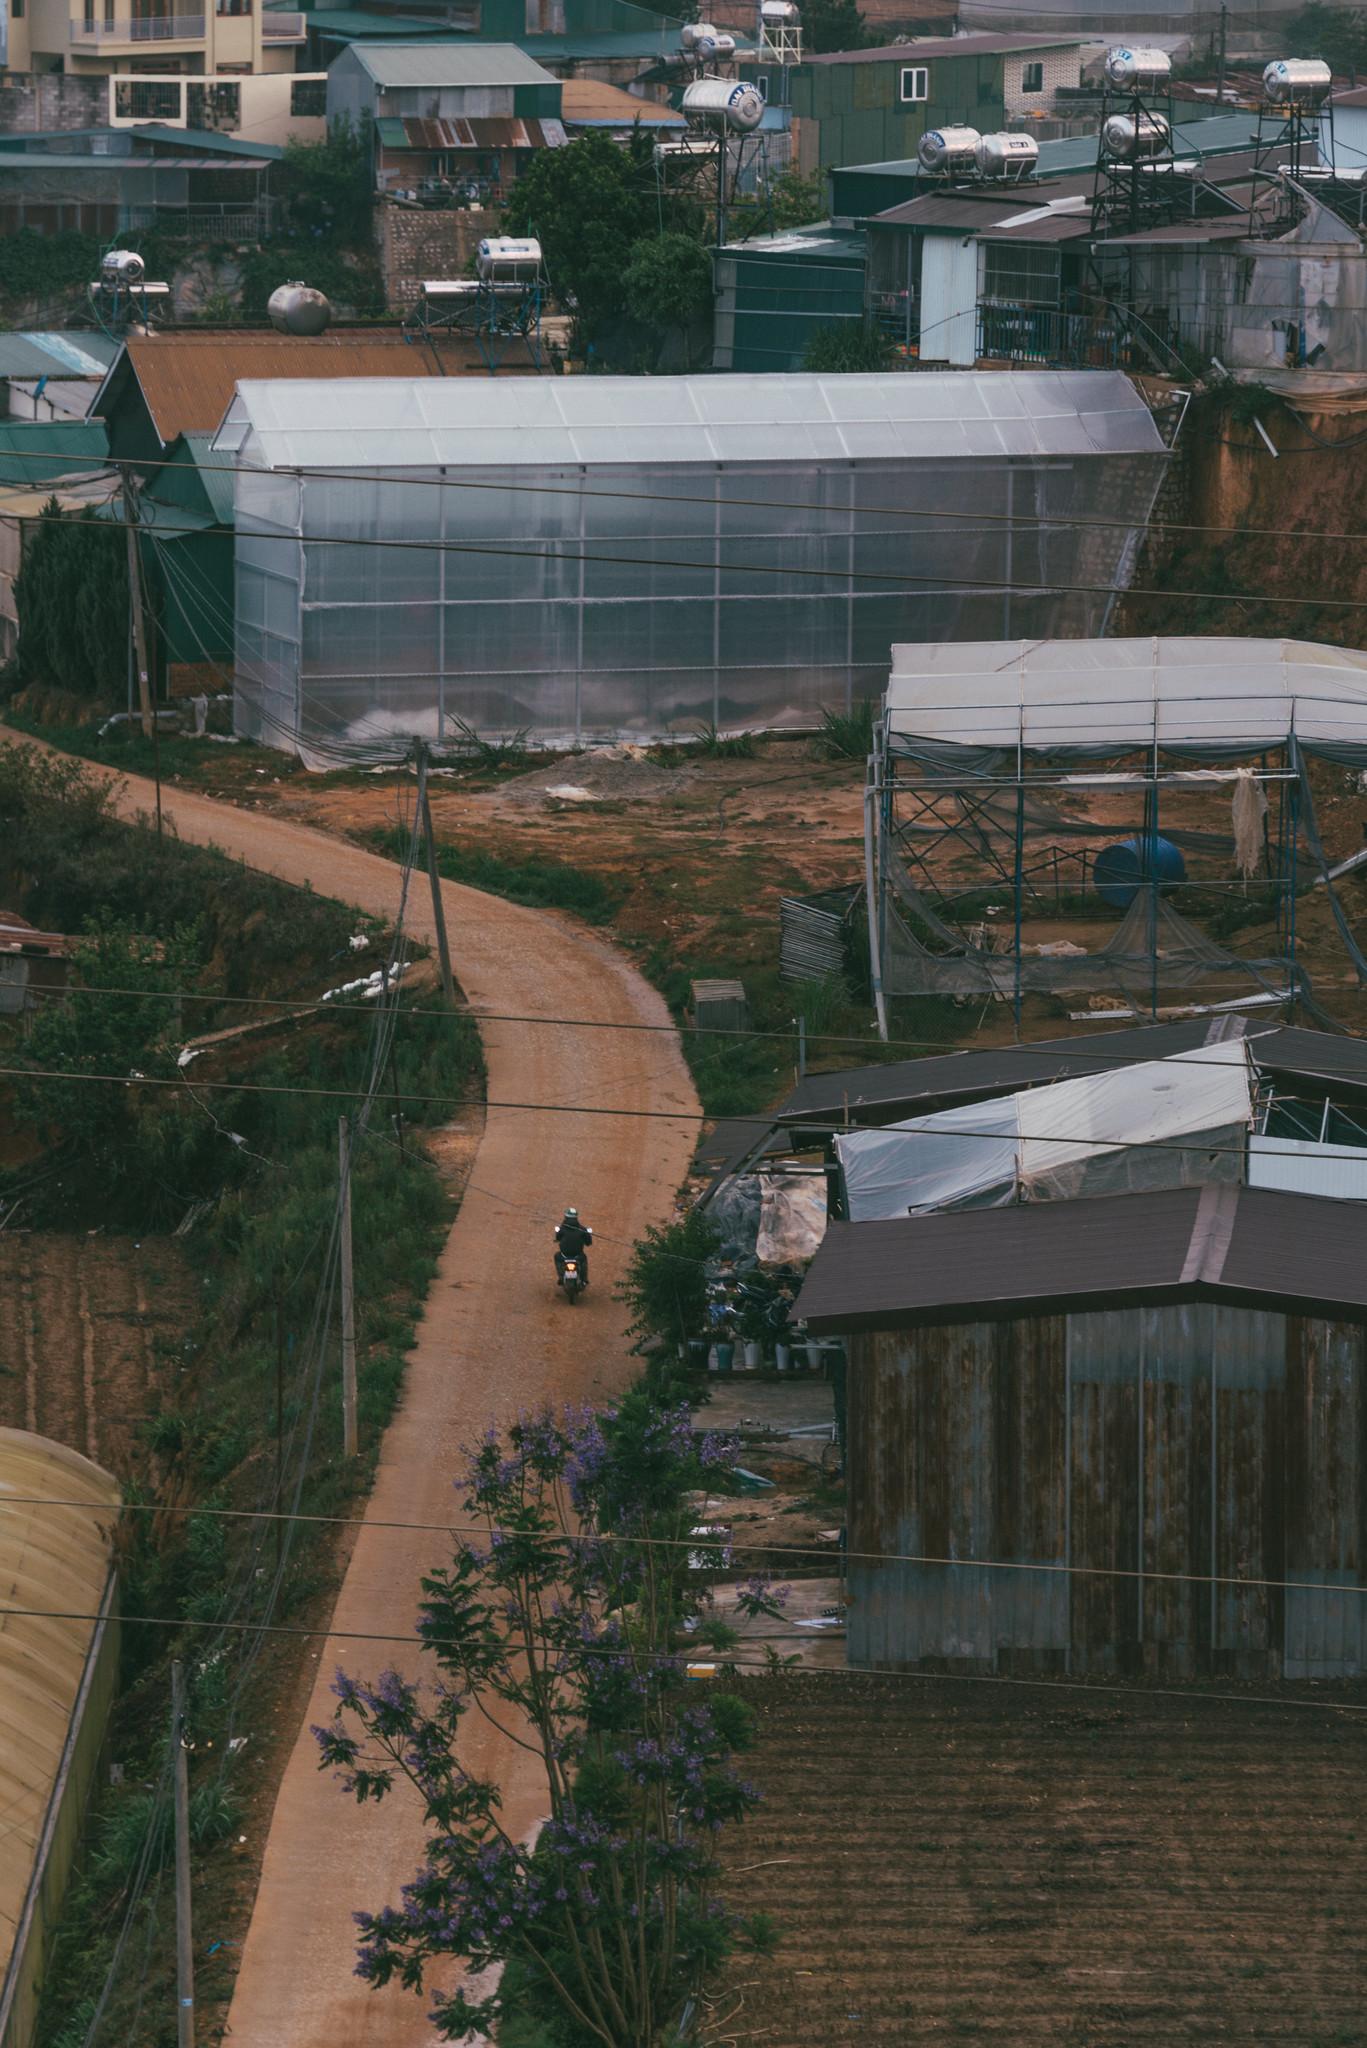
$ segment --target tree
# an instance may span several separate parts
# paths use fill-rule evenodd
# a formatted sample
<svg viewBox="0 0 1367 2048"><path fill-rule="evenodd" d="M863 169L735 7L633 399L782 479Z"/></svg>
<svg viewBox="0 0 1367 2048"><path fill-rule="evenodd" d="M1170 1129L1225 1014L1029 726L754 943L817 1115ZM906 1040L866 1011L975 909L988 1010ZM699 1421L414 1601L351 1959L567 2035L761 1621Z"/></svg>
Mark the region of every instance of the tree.
<svg viewBox="0 0 1367 2048"><path fill-rule="evenodd" d="M330 121L325 138L317 142L287 141L277 175L276 191L286 204L293 232L323 238L334 246L370 248L373 195L370 136L367 127L358 128L346 117Z"/></svg>
<svg viewBox="0 0 1367 2048"><path fill-rule="evenodd" d="M1321 4L1321 0L1313 0L1285 23L1285 42L1288 53L1297 57L1320 57L1337 73L1346 73L1356 81L1358 71L1367 67L1367 15L1364 11Z"/></svg>
<svg viewBox="0 0 1367 2048"><path fill-rule="evenodd" d="M105 917L94 922L71 954L77 985L63 1001L51 1001L38 1011L25 1045L26 1074L15 1082L15 1121L39 1131L87 1176L98 1176L110 1213L141 1218L179 1206L195 1188L197 1161L214 1131L213 1119L190 1107L180 1091L163 1085L177 1078L178 1013L171 992L184 988L197 971L197 931L183 925L164 943L139 935L131 925ZM140 1089L141 1078L155 1085Z"/></svg>
<svg viewBox="0 0 1367 2048"><path fill-rule="evenodd" d="M802 19L804 48L810 55L859 49L867 45L869 38L864 19L855 0L803 0Z"/></svg>
<svg viewBox="0 0 1367 2048"><path fill-rule="evenodd" d="M744 198L732 208L730 218L733 239L744 239L750 235L787 230L812 224L824 219L828 211L823 195L822 174L804 175L796 169L789 169L773 181L767 194Z"/></svg>
<svg viewBox="0 0 1367 2048"><path fill-rule="evenodd" d="M631 1333L639 1338L660 1340L672 1345L702 1334L706 1326L707 1292L705 1262L718 1247L718 1236L704 1211L694 1206L677 1222L649 1228L634 1245L621 1287L621 1297L631 1310Z"/></svg>
<svg viewBox="0 0 1367 2048"><path fill-rule="evenodd" d="M583 344L595 342L627 315L626 276L637 243L660 236L660 216L650 137L638 126L625 146L600 131L591 131L561 149L538 151L512 191L504 215L508 233L536 236L541 242L551 286L561 299L572 303ZM671 241L701 227L702 213L698 203L677 197L672 200Z"/></svg>
<svg viewBox="0 0 1367 2048"><path fill-rule="evenodd" d="M854 320L827 323L813 330L804 351L803 366L808 371L820 374L875 372L892 367L896 360L896 351L890 339L878 330Z"/></svg>
<svg viewBox="0 0 1367 2048"><path fill-rule="evenodd" d="M687 331L711 314L714 292L711 252L687 233L670 232L641 239L635 245L623 277L624 308L629 318L662 334L683 333L686 357L691 356Z"/></svg>
<svg viewBox="0 0 1367 2048"><path fill-rule="evenodd" d="M767 1940L767 1927L732 1914L712 1896L717 1832L744 1817L756 1799L733 1762L752 1737L749 1710L731 1694L689 1685L677 1644L683 1622L703 1622L697 1572L690 1568L695 1489L706 1486L731 1449L714 1439L694 1440L687 1407L661 1409L639 1388L605 1415L543 1412L485 1436L461 1481L465 1516L485 1533L457 1542L452 1566L425 1579L418 1638L435 1655L442 1679L427 1691L392 1670L370 1684L339 1673L334 1722L315 1731L323 1760L361 1803L387 1797L400 1777L417 1788L430 1826L425 1861L395 1907L359 1914L358 1975L377 1986L395 1979L417 1991L433 1958L464 1957L474 1973L505 1965L498 1989L437 1994L431 2022L444 2040L487 2034L512 2012L535 2016L558 2048L651 2048L670 2039L689 1993L738 1939ZM547 1819L531 1849L504 1828L496 1786L467 1775L457 1758L463 1721L472 1711L516 1730L544 1776ZM759 1581L740 1589L743 1613L776 1612L776 1595ZM700 1624L686 1640L727 1647L734 1634Z"/></svg>
<svg viewBox="0 0 1367 2048"><path fill-rule="evenodd" d="M125 536L118 525L97 519L92 508L70 518L52 498L26 543L14 593L19 632L18 659L22 678L102 701L121 701L127 687L129 601Z"/></svg>

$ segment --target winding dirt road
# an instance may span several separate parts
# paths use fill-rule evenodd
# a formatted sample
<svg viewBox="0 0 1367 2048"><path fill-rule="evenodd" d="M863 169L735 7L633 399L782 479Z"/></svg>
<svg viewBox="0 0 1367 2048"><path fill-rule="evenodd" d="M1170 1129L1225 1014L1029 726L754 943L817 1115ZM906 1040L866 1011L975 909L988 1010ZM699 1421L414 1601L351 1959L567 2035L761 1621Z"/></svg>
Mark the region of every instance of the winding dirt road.
<svg viewBox="0 0 1367 2048"><path fill-rule="evenodd" d="M419 1578L448 1555L441 1535L380 1528L372 1523L450 1521L457 1454L494 1418L543 1400L598 1399L632 1377L614 1285L632 1238L667 1215L696 1138L697 1101L676 1037L656 1032L573 1031L544 1024L482 1024L490 1101L681 1112L678 1121L579 1116L559 1110L489 1110L468 1188L442 1258L332 1621L338 1633L403 1634L414 1616ZM322 1652L312 1696L281 1784L225 2037L236 2048L417 2048L434 2040L423 2002L395 1988L373 1993L354 1978L354 1909L390 1903L421 1861L422 1821L415 1803L396 1795L381 1808L358 1809L318 1767L309 1725L331 1718L334 1667L374 1673L388 1663L412 1671L417 1659L395 1645L345 1644ZM524 1015L667 1025L666 1005L611 945L574 921L443 884L454 969L473 1008ZM394 864L316 831L171 788L164 792L164 814L182 840L214 844L258 869L392 919L398 912L400 872ZM550 1227L570 1201L596 1226L592 1291L572 1313L551 1286ZM529 1758L485 1729L473 1736L468 1768L500 1778L507 1820L525 1833L543 1812ZM151 809L152 785L124 777L118 803L125 814ZM409 927L434 941L426 885L410 890Z"/></svg>

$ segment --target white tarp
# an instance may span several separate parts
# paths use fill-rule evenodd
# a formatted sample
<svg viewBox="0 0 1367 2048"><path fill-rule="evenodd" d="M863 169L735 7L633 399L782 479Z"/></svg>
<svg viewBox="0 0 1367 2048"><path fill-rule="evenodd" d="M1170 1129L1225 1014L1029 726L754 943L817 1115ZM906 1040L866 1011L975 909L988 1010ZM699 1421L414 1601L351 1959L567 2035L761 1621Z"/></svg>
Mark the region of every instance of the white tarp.
<svg viewBox="0 0 1367 2048"><path fill-rule="evenodd" d="M827 1199L824 1173L800 1173L769 1171L760 1174L761 1210L755 1253L761 1264L792 1264L813 1258L825 1234L827 1219Z"/></svg>
<svg viewBox="0 0 1367 2048"><path fill-rule="evenodd" d="M1367 653L1285 639L1190 637L906 644L895 646L885 705L890 746L918 739L963 746L1040 750L1064 746L1108 753L1138 746L1280 747L1293 731L1302 745L1367 745Z"/></svg>
<svg viewBox="0 0 1367 2048"><path fill-rule="evenodd" d="M1185 1134L1251 1124L1252 1080L1245 1044L1238 1040L1202 1047L1169 1059L1109 1070L868 1131L836 1137L850 1221L880 1220L956 1206L1001 1204L1041 1191L1063 1168L1112 1152L1179 1139Z"/></svg>

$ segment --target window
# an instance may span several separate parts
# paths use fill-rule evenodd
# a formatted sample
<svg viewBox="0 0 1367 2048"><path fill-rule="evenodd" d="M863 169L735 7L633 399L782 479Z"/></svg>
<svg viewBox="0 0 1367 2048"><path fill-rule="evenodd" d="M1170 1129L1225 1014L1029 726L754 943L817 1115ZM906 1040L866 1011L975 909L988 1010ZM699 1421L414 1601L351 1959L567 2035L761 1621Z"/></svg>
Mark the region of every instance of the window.
<svg viewBox="0 0 1367 2048"><path fill-rule="evenodd" d="M26 0L11 0L11 15L14 20L24 19Z"/></svg>
<svg viewBox="0 0 1367 2048"><path fill-rule="evenodd" d="M1010 244L987 242L986 247L981 301L989 304L1054 310L1060 306L1061 271L1060 253L1057 248L1032 244Z"/></svg>
<svg viewBox="0 0 1367 2048"><path fill-rule="evenodd" d="M928 98L928 68L924 66L909 66L901 68L900 97L902 103L925 102Z"/></svg>
<svg viewBox="0 0 1367 2048"><path fill-rule="evenodd" d="M290 112L292 116L305 117L326 117L326 79L302 79L291 83L290 96Z"/></svg>
<svg viewBox="0 0 1367 2048"><path fill-rule="evenodd" d="M1035 94L1042 93L1044 88L1044 68L1041 60L1023 64L1021 89L1024 94Z"/></svg>
<svg viewBox="0 0 1367 2048"><path fill-rule="evenodd" d="M215 12L220 17L235 17L250 16L252 12L252 0L216 0Z"/></svg>
<svg viewBox="0 0 1367 2048"><path fill-rule="evenodd" d="M177 122L182 118L181 87L176 83L157 83L144 79L120 79L115 82L115 114L117 119L129 120Z"/></svg>

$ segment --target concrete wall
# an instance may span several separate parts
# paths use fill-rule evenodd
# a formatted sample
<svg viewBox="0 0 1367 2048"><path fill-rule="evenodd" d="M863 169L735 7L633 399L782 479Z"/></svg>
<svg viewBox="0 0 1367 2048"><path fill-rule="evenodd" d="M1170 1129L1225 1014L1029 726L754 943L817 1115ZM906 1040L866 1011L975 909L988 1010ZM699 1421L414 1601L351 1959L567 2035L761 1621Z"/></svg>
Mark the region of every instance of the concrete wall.
<svg viewBox="0 0 1367 2048"><path fill-rule="evenodd" d="M424 279L463 277L480 239L499 233L499 216L495 211L478 209L435 212L383 204L377 209L379 249L387 303L392 310L405 311L416 303Z"/></svg>
<svg viewBox="0 0 1367 2048"><path fill-rule="evenodd" d="M106 120L107 91L104 79L60 73L5 72L0 78L0 133L9 135L27 131L67 130L100 125Z"/></svg>

